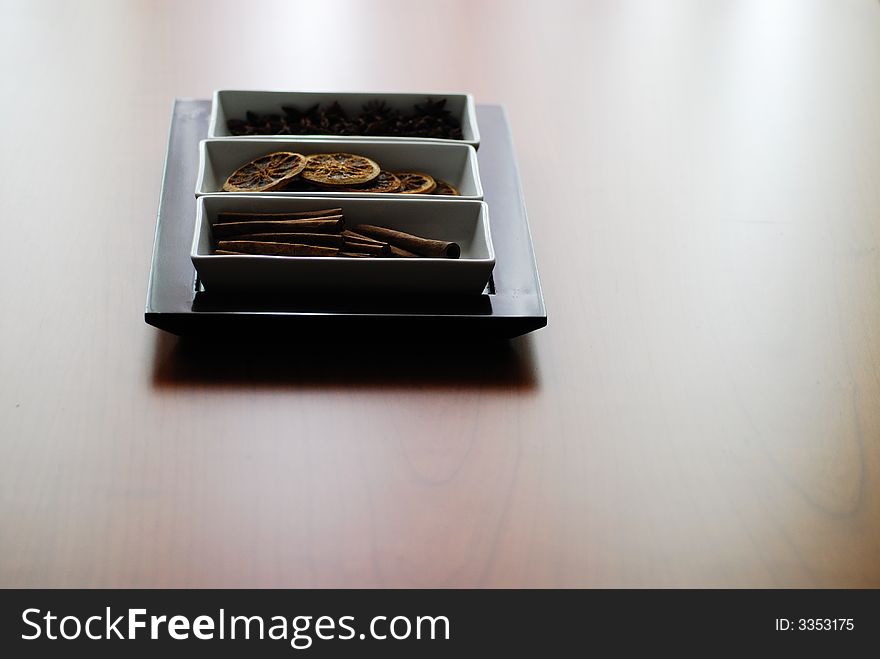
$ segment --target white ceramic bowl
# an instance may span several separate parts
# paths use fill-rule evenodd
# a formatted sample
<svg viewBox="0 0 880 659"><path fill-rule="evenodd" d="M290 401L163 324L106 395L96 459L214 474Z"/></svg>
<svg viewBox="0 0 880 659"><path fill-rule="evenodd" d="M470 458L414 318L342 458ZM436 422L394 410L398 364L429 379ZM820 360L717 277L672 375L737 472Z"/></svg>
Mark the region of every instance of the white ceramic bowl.
<svg viewBox="0 0 880 659"><path fill-rule="evenodd" d="M276 151L291 151L304 154L331 152L347 152L365 156L374 160L384 169L392 171L420 171L445 180L457 188L462 196L445 198L455 200L464 199L479 200L483 198L483 191L480 183L476 152L472 146L466 144L430 143L410 141L367 140L352 142L304 138L294 140L260 139L208 139L200 142L200 159L197 180L196 195L222 193L222 186L231 173L254 158ZM254 193L259 195L286 196L370 197L381 198L416 197L438 199L437 195L407 195L340 191L306 192L279 191Z"/></svg>
<svg viewBox="0 0 880 659"><path fill-rule="evenodd" d="M458 93L428 93L341 92L216 90L214 94L208 137L231 137L226 121L235 118L244 120L247 110L261 114L283 114L282 106L293 106L304 110L316 104L326 106L337 100L350 117L357 116L364 104L373 100L383 101L393 109L411 112L415 103L423 103L429 97L436 100L447 98L446 108L461 124L463 140L450 140L435 138L421 138L374 136L381 139L396 140L409 140L414 139L435 142L463 143L478 147L480 138L476 118L474 99L470 94ZM363 139L359 136L317 136L348 141ZM279 138L297 139L304 136L275 136Z"/></svg>
<svg viewBox="0 0 880 659"><path fill-rule="evenodd" d="M294 292L308 294L335 293L376 294L479 294L484 290L495 264L495 256L490 233L487 203L477 201L452 202L446 199L330 199L326 197L282 197L231 195L206 195L198 198L196 223L191 251L192 261L206 290L241 293ZM220 211L281 213L331 208L342 207L346 226L367 223L407 232L427 238L455 241L461 248L460 259L411 258L290 257L212 254L211 225Z"/></svg>

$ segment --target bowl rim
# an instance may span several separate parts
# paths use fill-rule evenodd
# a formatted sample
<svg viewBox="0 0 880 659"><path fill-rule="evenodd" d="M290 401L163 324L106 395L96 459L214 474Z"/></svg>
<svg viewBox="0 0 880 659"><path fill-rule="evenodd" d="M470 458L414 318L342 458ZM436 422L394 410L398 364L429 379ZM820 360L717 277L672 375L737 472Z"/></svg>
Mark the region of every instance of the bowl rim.
<svg viewBox="0 0 880 659"><path fill-rule="evenodd" d="M211 194L217 194L225 196L239 193L227 193L220 190L203 191L209 145L216 144L231 145L261 143L284 145L296 142L311 144L350 144L354 146L364 144L401 148L409 146L419 147L464 149L466 153L467 165L475 183L475 194L447 198L453 202L477 200L483 200L484 193L479 170L479 162L476 148L470 144L459 141L446 141L430 143L424 141L400 138L396 139L373 138L357 140L353 142L337 139L329 140L322 137L303 137L295 139L280 140L269 137L243 137L232 140L224 137L205 138L199 141L199 157L194 196L199 197ZM397 198L385 193L359 193L335 191L328 191L323 193L312 193L323 198L368 198L372 199ZM253 193L261 196L301 198L302 194L309 197L309 193L282 191ZM411 195L415 198L428 199L433 195Z"/></svg>
<svg viewBox="0 0 880 659"><path fill-rule="evenodd" d="M309 95L373 95L377 97L424 96L463 97L464 105L462 119L466 120L472 133L472 139L427 138L384 136L384 139L397 140L417 140L432 143L462 143L476 146L480 144L479 126L476 117L476 105L473 94L469 92L449 92L435 91L431 92L356 90L326 90L314 89L302 90L268 89L214 89L212 96L212 102L207 137L222 139L245 139L250 136L217 135L218 113L221 96L227 94L257 94L266 93L270 94ZM345 138L352 137L361 140L371 138L375 136L358 136L325 136L333 138ZM276 139L289 139L299 137L292 135L278 135Z"/></svg>
<svg viewBox="0 0 880 659"><path fill-rule="evenodd" d="M417 259L393 259L378 257L367 257L356 259L334 256L317 257L311 256L237 255L205 254L198 252L205 212L205 204L212 200L251 200L262 201L269 198L262 196L225 193L200 195L197 199L196 211L190 255L193 262L204 259L244 259L248 261L259 261L283 259L290 262L305 262L388 263L404 263L416 268L418 263L436 263L495 264L496 256L491 234L489 211L488 205L484 200L468 199L455 201L443 198L433 199L424 198L402 199L383 199L359 197L344 198L344 201L358 205L364 202L410 203L416 205L447 204L451 201L456 204L479 205L477 220L482 228L482 235L489 255L485 258L462 258L454 259L430 257L421 257ZM326 203L328 197L272 197L271 199L293 199Z"/></svg>

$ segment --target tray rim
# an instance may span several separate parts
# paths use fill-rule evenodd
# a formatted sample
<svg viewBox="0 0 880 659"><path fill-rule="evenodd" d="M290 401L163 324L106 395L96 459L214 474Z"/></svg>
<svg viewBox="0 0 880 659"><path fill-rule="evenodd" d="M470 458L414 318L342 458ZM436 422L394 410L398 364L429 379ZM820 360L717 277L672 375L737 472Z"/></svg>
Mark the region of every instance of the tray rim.
<svg viewBox="0 0 880 659"><path fill-rule="evenodd" d="M308 331L311 326L343 328L356 324L368 330L418 326L422 330L454 331L476 336L513 337L547 326L547 315L519 173L506 107L498 105L477 105L477 115L493 124L490 131L481 130L482 142L478 157L491 153L492 149L485 149L487 133L497 132L507 144L500 145L511 155L506 183L516 188L516 208L523 233L525 253L518 256L517 274L530 277L530 290L497 291L481 297L490 299L491 312L457 311L454 304L451 308L391 311L383 310L325 310L281 308L269 309L244 308L194 309L198 292L195 271L188 257L188 248L182 252L190 275L185 293L181 283L157 282L167 272L163 270L167 249L162 240L163 216L170 197L181 189L170 190L171 186L194 187L195 181L176 181L172 178L183 165L172 160L181 149L174 144L176 129L187 130L177 125L203 113L201 132L196 136L195 143L205 138L210 111L209 99L174 99L156 221L146 303L144 309L146 323L174 334L183 335L208 328L221 330L233 327L239 330L253 327ZM184 157L193 161L198 157L196 148ZM506 258L496 243L496 259ZM198 165L189 165L194 175ZM499 230L493 224L493 236Z"/></svg>

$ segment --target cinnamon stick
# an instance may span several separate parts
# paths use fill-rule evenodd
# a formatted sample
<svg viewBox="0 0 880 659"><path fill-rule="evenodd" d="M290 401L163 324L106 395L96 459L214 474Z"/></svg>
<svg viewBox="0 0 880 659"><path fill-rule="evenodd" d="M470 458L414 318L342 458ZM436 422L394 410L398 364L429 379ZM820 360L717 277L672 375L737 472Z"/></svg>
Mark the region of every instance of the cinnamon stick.
<svg viewBox="0 0 880 659"><path fill-rule="evenodd" d="M327 209L298 212L276 213L225 211L218 212L217 216L216 223L243 222L248 221L279 221L299 219L312 219L343 214L342 208Z"/></svg>
<svg viewBox="0 0 880 659"><path fill-rule="evenodd" d="M390 256L394 257L405 258L418 258L419 255L415 253L401 248L394 245L389 245Z"/></svg>
<svg viewBox="0 0 880 659"><path fill-rule="evenodd" d="M309 245L272 242L246 241L219 241L217 250L240 252L253 255L292 256L335 256L340 251L336 248Z"/></svg>
<svg viewBox="0 0 880 659"><path fill-rule="evenodd" d="M460 257L461 250L459 245L453 242L428 239L403 232L367 224L360 224L355 226L356 232L378 239L386 241L390 244L422 256L437 258L449 258L456 259Z"/></svg>
<svg viewBox="0 0 880 659"><path fill-rule="evenodd" d="M344 243L344 249L348 251L366 253L379 256L384 256L390 254L390 246L386 243L370 243L362 242L346 239Z"/></svg>
<svg viewBox="0 0 880 659"><path fill-rule="evenodd" d="M344 222L342 216L338 215L317 219L298 219L271 221L255 221L220 223L212 225L212 233L215 238L257 233L338 233L344 228Z"/></svg>
<svg viewBox="0 0 880 659"><path fill-rule="evenodd" d="M381 244L386 244L381 241L371 238L362 234L357 233L347 229L342 231L342 235L347 239L370 243Z"/></svg>
<svg viewBox="0 0 880 659"><path fill-rule="evenodd" d="M235 240L240 241L274 242L277 243L291 243L307 245L329 246L341 248L345 243L343 235L334 233L255 233L235 236Z"/></svg>

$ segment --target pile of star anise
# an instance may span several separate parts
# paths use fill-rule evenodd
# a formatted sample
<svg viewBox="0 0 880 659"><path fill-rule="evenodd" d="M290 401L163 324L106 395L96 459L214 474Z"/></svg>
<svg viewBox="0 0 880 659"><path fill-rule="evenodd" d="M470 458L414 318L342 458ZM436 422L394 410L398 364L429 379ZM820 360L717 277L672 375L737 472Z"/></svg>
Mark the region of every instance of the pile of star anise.
<svg viewBox="0 0 880 659"><path fill-rule="evenodd" d="M460 123L445 107L446 99L434 100L430 97L423 103L414 105L413 112L408 114L391 108L383 101L376 100L366 103L357 117L349 117L337 101L325 106L315 105L305 110L290 106L282 106L283 114L263 114L247 111L245 119L231 119L226 123L230 133L235 136L256 135L354 135L420 137L451 139L463 139Z"/></svg>

